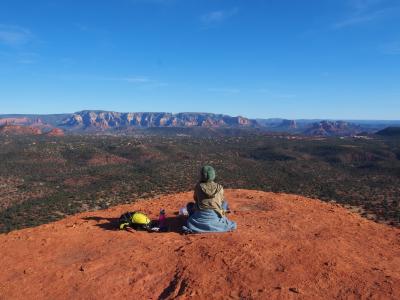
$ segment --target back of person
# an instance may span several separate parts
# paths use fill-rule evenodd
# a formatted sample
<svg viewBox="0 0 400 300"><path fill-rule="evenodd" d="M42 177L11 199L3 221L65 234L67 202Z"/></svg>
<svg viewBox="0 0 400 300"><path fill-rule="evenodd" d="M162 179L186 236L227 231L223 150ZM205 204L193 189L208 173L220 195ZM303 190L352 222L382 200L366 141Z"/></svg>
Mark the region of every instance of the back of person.
<svg viewBox="0 0 400 300"><path fill-rule="evenodd" d="M236 229L236 223L227 219L225 216L225 211L227 207L227 203L224 198L224 191L222 186L214 181L216 176L215 171L211 166L204 166L201 171L201 181L195 185L194 196L195 203L189 203L188 205L189 217L187 225L182 228L187 232L197 233L208 232L224 232L231 231ZM189 209L192 205L194 209Z"/></svg>
<svg viewBox="0 0 400 300"><path fill-rule="evenodd" d="M222 204L224 200L224 191L222 185L212 181L210 182L200 182L196 185L194 195L194 199L196 204L196 208L201 210L210 209L216 211L219 215L221 217L225 215L225 213L222 207Z"/></svg>

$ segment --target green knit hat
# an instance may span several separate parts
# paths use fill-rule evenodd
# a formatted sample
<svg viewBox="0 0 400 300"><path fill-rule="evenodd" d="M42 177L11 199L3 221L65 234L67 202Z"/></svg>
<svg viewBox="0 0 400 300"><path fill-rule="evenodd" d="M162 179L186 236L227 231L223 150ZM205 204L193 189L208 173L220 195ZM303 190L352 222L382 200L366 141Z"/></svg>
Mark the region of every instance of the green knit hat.
<svg viewBox="0 0 400 300"><path fill-rule="evenodd" d="M203 166L201 172L201 181L204 182L210 182L215 180L216 174L216 173L213 167L209 166Z"/></svg>

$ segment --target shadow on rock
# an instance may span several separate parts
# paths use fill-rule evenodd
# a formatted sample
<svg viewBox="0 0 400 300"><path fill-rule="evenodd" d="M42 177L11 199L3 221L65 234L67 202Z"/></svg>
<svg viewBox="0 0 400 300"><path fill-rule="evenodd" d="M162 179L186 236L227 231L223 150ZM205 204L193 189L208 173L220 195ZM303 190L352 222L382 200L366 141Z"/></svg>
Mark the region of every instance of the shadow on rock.
<svg viewBox="0 0 400 300"><path fill-rule="evenodd" d="M119 230L119 218L107 218L96 216L92 216L94 217L87 217L83 218L83 220L101 222L94 225L95 226L99 227L105 230L108 230L115 231ZM102 221L106 221L107 222L102 222Z"/></svg>
<svg viewBox="0 0 400 300"><path fill-rule="evenodd" d="M119 231L119 218L108 218L97 216L93 216L91 217L86 217L82 220L91 221L95 221L99 223L93 225L99 227L105 230L115 231ZM159 233L170 232L183 233L182 226L186 224L187 217L177 216L172 217L167 217L165 221L166 226L167 230L165 231L161 231L157 232L151 231L149 232ZM158 227L158 220L152 220L152 227Z"/></svg>

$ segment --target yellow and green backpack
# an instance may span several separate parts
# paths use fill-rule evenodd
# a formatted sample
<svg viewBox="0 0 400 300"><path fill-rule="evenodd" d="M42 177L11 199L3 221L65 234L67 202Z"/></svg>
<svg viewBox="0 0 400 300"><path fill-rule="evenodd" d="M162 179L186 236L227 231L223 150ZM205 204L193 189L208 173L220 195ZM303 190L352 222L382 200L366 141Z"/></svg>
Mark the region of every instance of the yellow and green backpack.
<svg viewBox="0 0 400 300"><path fill-rule="evenodd" d="M120 216L119 221L119 230L120 228L122 230L128 228L126 227L130 227L136 230L150 230L151 228L151 221L144 213L138 212L127 212Z"/></svg>

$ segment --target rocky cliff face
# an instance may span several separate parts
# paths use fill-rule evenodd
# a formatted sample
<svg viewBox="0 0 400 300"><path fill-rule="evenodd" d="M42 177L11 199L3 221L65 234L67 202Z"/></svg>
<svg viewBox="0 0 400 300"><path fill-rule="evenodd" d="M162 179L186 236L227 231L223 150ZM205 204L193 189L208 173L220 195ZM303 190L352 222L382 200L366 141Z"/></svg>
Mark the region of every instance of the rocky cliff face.
<svg viewBox="0 0 400 300"><path fill-rule="evenodd" d="M24 126L37 128L46 133L57 127L62 128L67 135L70 132L85 132L89 133L108 132L116 132L127 133L137 128L147 129L148 128L160 128L167 130L170 128L176 128L180 130L197 130L197 128L202 128L207 131L218 131L217 128L239 130L243 128L255 128L272 132L283 132L295 134L301 134L313 136L349 136L358 134L364 131L371 132L371 127L365 126L343 121L336 121L271 119L250 119L240 116L234 117L220 114L204 113L176 113L176 114L161 112L131 112L125 113L106 111L85 110L71 114L47 115L0 115L0 126ZM62 134L60 130L56 135Z"/></svg>
<svg viewBox="0 0 400 300"><path fill-rule="evenodd" d="M19 118L1 118L0 121L0 126L5 125L30 125L32 124L32 120L26 117L21 117Z"/></svg>
<svg viewBox="0 0 400 300"><path fill-rule="evenodd" d="M247 127L256 126L257 122L243 117L233 117L225 115L221 115L205 113L180 113L176 114L168 113L125 113L102 111L81 111L74 114L65 120L62 125L68 128L93 129L98 129L102 130L111 129L116 129L132 127L142 127L146 128L153 127Z"/></svg>
<svg viewBox="0 0 400 300"><path fill-rule="evenodd" d="M287 130L290 131L294 130L298 128L296 120L292 120L284 119L280 124L275 127L275 129L278 129L283 131Z"/></svg>
<svg viewBox="0 0 400 300"><path fill-rule="evenodd" d="M337 136L339 135L348 136L356 134L362 131L361 127L357 125L343 121L322 121L313 124L310 128L305 131L305 134L309 135L318 136Z"/></svg>
<svg viewBox="0 0 400 300"><path fill-rule="evenodd" d="M0 127L0 134L11 135L38 135L42 133L41 129L40 129L36 127L29 126L15 125L4 125Z"/></svg>
<svg viewBox="0 0 400 300"><path fill-rule="evenodd" d="M63 130L58 128L53 128L53 129L45 134L48 136L63 136L65 135Z"/></svg>
<svg viewBox="0 0 400 300"><path fill-rule="evenodd" d="M0 126L28 126L40 128L44 128L51 127L50 125L44 122L43 122L41 118L33 118L23 117L13 118L10 117L6 118L0 118Z"/></svg>

